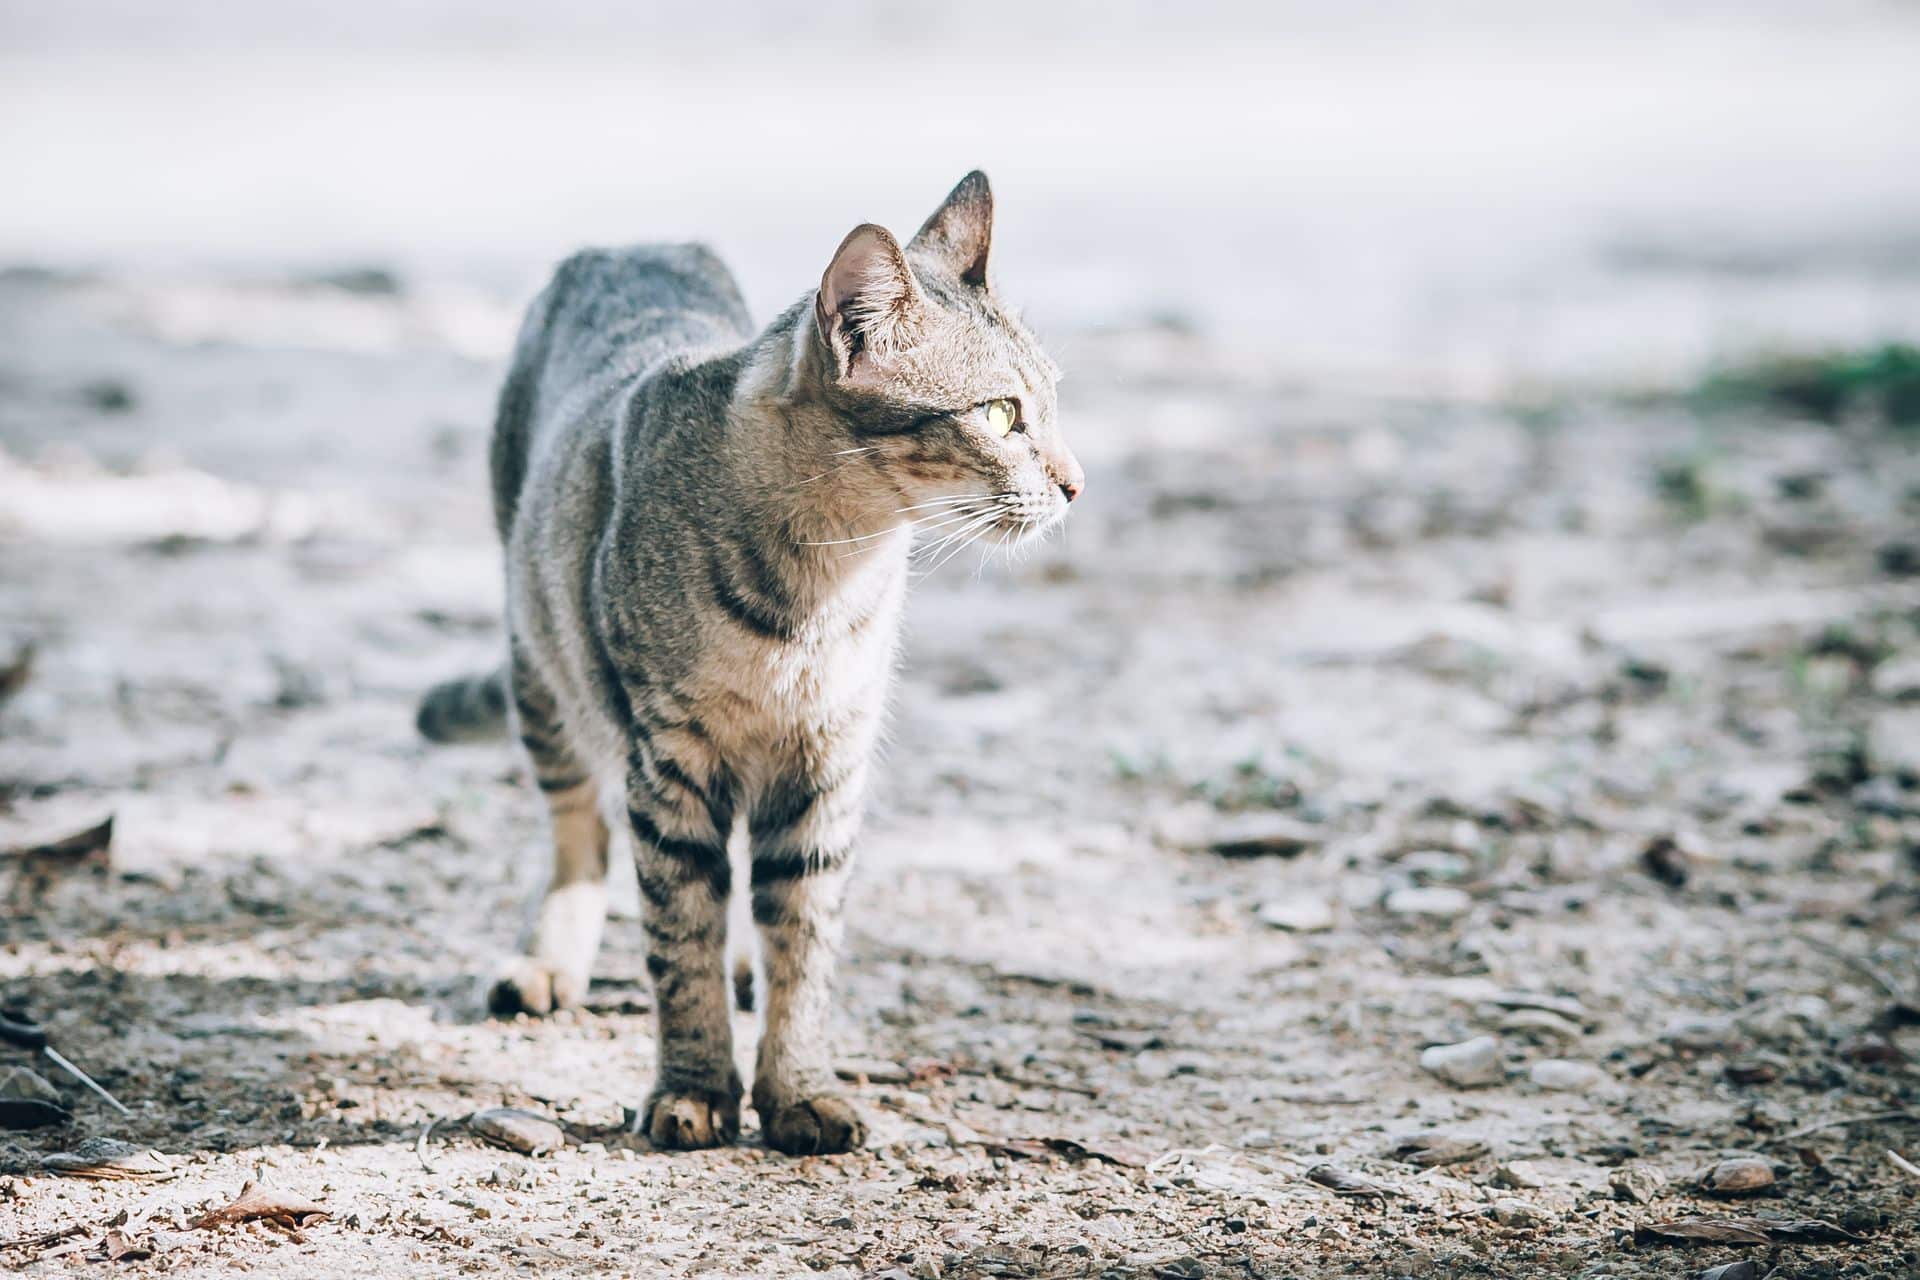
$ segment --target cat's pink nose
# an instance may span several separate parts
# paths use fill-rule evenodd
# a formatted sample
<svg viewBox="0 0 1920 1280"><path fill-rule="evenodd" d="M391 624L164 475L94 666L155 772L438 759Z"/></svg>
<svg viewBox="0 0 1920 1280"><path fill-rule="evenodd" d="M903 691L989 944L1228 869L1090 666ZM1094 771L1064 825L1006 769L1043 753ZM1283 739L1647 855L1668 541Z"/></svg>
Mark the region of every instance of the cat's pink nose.
<svg viewBox="0 0 1920 1280"><path fill-rule="evenodd" d="M1082 482L1076 481L1063 481L1058 485L1066 500L1070 503L1078 497L1083 487Z"/></svg>

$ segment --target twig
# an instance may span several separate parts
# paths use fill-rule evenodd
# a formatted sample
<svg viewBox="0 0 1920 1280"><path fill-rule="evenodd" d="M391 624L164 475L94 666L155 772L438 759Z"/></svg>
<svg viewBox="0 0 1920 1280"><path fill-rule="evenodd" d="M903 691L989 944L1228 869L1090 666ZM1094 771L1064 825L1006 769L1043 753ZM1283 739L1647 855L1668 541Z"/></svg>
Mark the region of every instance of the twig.
<svg viewBox="0 0 1920 1280"><path fill-rule="evenodd" d="M1887 1149L1886 1154L1889 1160L1897 1168L1916 1179L1920 1179L1920 1167L1906 1159L1892 1149Z"/></svg>
<svg viewBox="0 0 1920 1280"><path fill-rule="evenodd" d="M1072 1083L1054 1081L1032 1076L1026 1076L996 1068L957 1068L957 1073L981 1075L1020 1087L1039 1088L1071 1093L1089 1098L1097 1098L1101 1095L1096 1088Z"/></svg>
<svg viewBox="0 0 1920 1280"><path fill-rule="evenodd" d="M37 1248L81 1233L89 1229L91 1224L78 1223L35 1237L27 1237L0 1243L0 1251L4 1251L22 1248Z"/></svg>
<svg viewBox="0 0 1920 1280"><path fill-rule="evenodd" d="M1824 1130L1860 1123L1894 1119L1916 1119L1912 1112L1904 1110L1891 1110L1883 1112L1869 1113L1829 1120L1801 1127L1773 1139L1768 1145L1777 1145Z"/></svg>
<svg viewBox="0 0 1920 1280"><path fill-rule="evenodd" d="M450 1115L443 1115L434 1118L424 1127L416 1143L416 1155L426 1172L433 1174L438 1171L427 1157L427 1148L432 1135L439 1125L450 1119Z"/></svg>

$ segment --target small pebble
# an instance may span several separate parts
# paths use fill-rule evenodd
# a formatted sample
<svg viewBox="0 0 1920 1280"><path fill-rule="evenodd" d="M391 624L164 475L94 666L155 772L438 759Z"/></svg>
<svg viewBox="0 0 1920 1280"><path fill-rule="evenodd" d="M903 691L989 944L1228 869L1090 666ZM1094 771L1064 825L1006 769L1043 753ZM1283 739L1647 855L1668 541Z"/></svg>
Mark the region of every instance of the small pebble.
<svg viewBox="0 0 1920 1280"><path fill-rule="evenodd" d="M1474 904L1471 896L1463 890L1445 886L1428 886L1397 889L1385 896L1384 907L1389 914L1404 917L1443 920L1456 919L1467 914Z"/></svg>
<svg viewBox="0 0 1920 1280"><path fill-rule="evenodd" d="M1532 1162L1525 1160L1514 1160L1498 1166L1495 1170L1493 1179L1496 1184L1514 1190L1538 1189L1546 1185L1546 1180Z"/></svg>
<svg viewBox="0 0 1920 1280"><path fill-rule="evenodd" d="M1451 1084L1461 1088L1479 1088L1501 1083L1505 1080L1505 1070L1501 1061L1499 1041L1490 1036L1482 1036L1457 1044L1431 1046L1420 1055L1419 1063L1422 1068Z"/></svg>
<svg viewBox="0 0 1920 1280"><path fill-rule="evenodd" d="M1775 1175L1768 1161L1754 1157L1736 1157L1719 1162L1707 1170L1699 1180L1700 1189L1709 1194L1725 1196L1745 1195L1764 1190L1775 1183Z"/></svg>
<svg viewBox="0 0 1920 1280"><path fill-rule="evenodd" d="M1533 1063L1529 1070L1529 1077L1536 1086L1547 1090L1569 1092L1584 1092L1593 1089L1605 1079L1605 1073L1590 1063L1564 1059L1545 1059Z"/></svg>
<svg viewBox="0 0 1920 1280"><path fill-rule="evenodd" d="M1659 1194L1666 1184L1666 1176L1659 1170L1649 1165L1627 1165L1614 1169L1609 1177L1609 1185L1615 1199L1640 1204L1650 1204Z"/></svg>
<svg viewBox="0 0 1920 1280"><path fill-rule="evenodd" d="M1740 1047L1743 1041L1732 1019L1718 1018L1683 1017L1670 1022L1662 1037L1675 1049L1689 1053L1706 1053L1726 1051Z"/></svg>
<svg viewBox="0 0 1920 1280"><path fill-rule="evenodd" d="M1512 1228L1531 1228L1546 1225L1550 1217L1537 1207L1518 1199L1502 1199L1496 1201L1492 1207L1493 1216L1501 1225Z"/></svg>
<svg viewBox="0 0 1920 1280"><path fill-rule="evenodd" d="M1312 895L1303 895L1264 903L1257 909L1257 919L1270 927L1291 932L1323 932L1332 928L1335 922L1333 907L1325 898Z"/></svg>

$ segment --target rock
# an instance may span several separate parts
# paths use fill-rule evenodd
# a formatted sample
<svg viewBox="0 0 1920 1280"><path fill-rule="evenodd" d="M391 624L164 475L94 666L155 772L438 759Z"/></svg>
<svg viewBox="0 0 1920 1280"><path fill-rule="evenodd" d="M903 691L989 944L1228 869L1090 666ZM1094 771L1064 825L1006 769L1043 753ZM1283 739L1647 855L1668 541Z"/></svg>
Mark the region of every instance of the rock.
<svg viewBox="0 0 1920 1280"><path fill-rule="evenodd" d="M1644 847L1640 856L1640 867L1652 878L1671 889L1682 889L1689 879L1691 858L1679 839L1663 835L1653 839Z"/></svg>
<svg viewBox="0 0 1920 1280"><path fill-rule="evenodd" d="M1323 932L1332 928L1335 922L1333 907L1326 898L1313 895L1302 895L1260 904L1256 914L1261 922L1273 928L1298 933Z"/></svg>
<svg viewBox="0 0 1920 1280"><path fill-rule="evenodd" d="M1607 1191L1609 1170L1579 1159L1553 1156L1541 1156L1508 1161L1496 1167L1488 1181L1493 1186L1511 1190L1561 1189L1587 1195L1600 1195Z"/></svg>
<svg viewBox="0 0 1920 1280"><path fill-rule="evenodd" d="M1810 1038L1825 1039L1834 1015L1829 1003L1819 996L1803 995L1768 1003L1741 1013L1737 1022L1738 1028L1758 1040L1781 1044L1793 1044Z"/></svg>
<svg viewBox="0 0 1920 1280"><path fill-rule="evenodd" d="M1548 1225L1551 1219L1547 1213L1535 1206L1521 1200L1508 1198L1495 1201L1491 1211L1497 1222L1509 1228L1536 1228Z"/></svg>
<svg viewBox="0 0 1920 1280"><path fill-rule="evenodd" d="M1734 1196L1752 1194L1770 1188L1775 1182L1774 1170L1767 1161L1754 1157L1736 1157L1721 1161L1705 1171L1699 1179L1699 1189L1708 1194L1723 1196Z"/></svg>
<svg viewBox="0 0 1920 1280"><path fill-rule="evenodd" d="M1742 1047L1743 1039L1732 1019L1721 1017L1681 1017L1670 1023L1663 1034L1663 1039L1678 1051L1697 1054L1728 1051Z"/></svg>
<svg viewBox="0 0 1920 1280"><path fill-rule="evenodd" d="M1578 1040L1582 1034L1580 1026L1546 1010L1534 1009L1520 1009L1507 1014L1499 1019L1496 1025L1501 1033L1536 1045L1548 1042L1565 1043Z"/></svg>
<svg viewBox="0 0 1920 1280"><path fill-rule="evenodd" d="M1667 1180L1663 1172L1649 1165L1624 1165L1612 1171L1607 1182L1615 1199L1640 1204L1650 1204L1665 1187Z"/></svg>
<svg viewBox="0 0 1920 1280"><path fill-rule="evenodd" d="M1842 1060L1863 1065L1890 1064L1905 1062L1907 1057L1892 1040L1882 1035L1869 1032L1847 1037L1837 1045L1835 1052Z"/></svg>
<svg viewBox="0 0 1920 1280"><path fill-rule="evenodd" d="M537 1114L513 1108L494 1108L475 1113L468 1122L469 1129L484 1140L497 1146L536 1156L561 1148L566 1144L565 1132L558 1124Z"/></svg>
<svg viewBox="0 0 1920 1280"><path fill-rule="evenodd" d="M1867 758L1874 772L1908 778L1920 777L1920 707L1903 707L1877 712L1870 718L1867 736Z"/></svg>
<svg viewBox="0 0 1920 1280"><path fill-rule="evenodd" d="M1495 1169L1492 1180L1496 1185L1515 1190L1526 1190L1539 1189L1547 1185L1547 1180L1531 1161L1517 1160L1502 1164Z"/></svg>
<svg viewBox="0 0 1920 1280"><path fill-rule="evenodd" d="M1725 1078L1731 1083L1738 1085L1766 1084L1775 1081L1780 1073L1780 1064L1775 1060L1763 1057L1749 1057L1729 1061L1724 1068Z"/></svg>
<svg viewBox="0 0 1920 1280"><path fill-rule="evenodd" d="M1456 1044L1435 1045L1423 1051L1419 1060L1420 1067L1458 1088L1480 1088L1502 1083L1505 1079L1505 1071L1501 1058L1499 1041L1490 1036L1482 1036Z"/></svg>
<svg viewBox="0 0 1920 1280"><path fill-rule="evenodd" d="M15 1067L0 1076L0 1099L35 1101L59 1105L63 1099L54 1084L26 1067Z"/></svg>
<svg viewBox="0 0 1920 1280"><path fill-rule="evenodd" d="M1598 1027L1600 1021L1576 999L1517 990L1504 990L1492 997L1490 1003L1502 1010L1547 1012L1573 1023L1582 1030L1590 1031Z"/></svg>
<svg viewBox="0 0 1920 1280"><path fill-rule="evenodd" d="M1464 880L1472 872L1472 861L1464 855L1442 850L1420 850L1408 853L1395 861L1396 870L1409 877L1416 885Z"/></svg>
<svg viewBox="0 0 1920 1280"><path fill-rule="evenodd" d="M1271 857L1290 858L1324 843L1326 837L1323 828L1280 814L1252 813L1221 819L1212 823L1201 833L1176 842L1195 845L1222 856L1236 858Z"/></svg>
<svg viewBox="0 0 1920 1280"><path fill-rule="evenodd" d="M1529 1070L1529 1077L1533 1084L1543 1089L1570 1092L1583 1092L1593 1089L1606 1079L1605 1073L1593 1064L1565 1059L1545 1059L1533 1063Z"/></svg>
<svg viewBox="0 0 1920 1280"><path fill-rule="evenodd" d="M1761 1275L1758 1264L1751 1260L1742 1260L1712 1267L1698 1273L1697 1280L1758 1280Z"/></svg>
<svg viewBox="0 0 1920 1280"><path fill-rule="evenodd" d="M0 1076L0 1129L22 1130L64 1123L71 1119L56 1088L44 1078L24 1067L15 1067Z"/></svg>
<svg viewBox="0 0 1920 1280"><path fill-rule="evenodd" d="M1441 920L1456 919L1467 914L1474 904L1471 896L1463 890L1442 886L1398 888L1385 896L1384 907L1389 914L1397 916Z"/></svg>
<svg viewBox="0 0 1920 1280"><path fill-rule="evenodd" d="M1874 671L1871 684L1872 691L1877 696L1891 701L1908 700L1920 700L1920 654L1912 654L1892 659L1881 664Z"/></svg>

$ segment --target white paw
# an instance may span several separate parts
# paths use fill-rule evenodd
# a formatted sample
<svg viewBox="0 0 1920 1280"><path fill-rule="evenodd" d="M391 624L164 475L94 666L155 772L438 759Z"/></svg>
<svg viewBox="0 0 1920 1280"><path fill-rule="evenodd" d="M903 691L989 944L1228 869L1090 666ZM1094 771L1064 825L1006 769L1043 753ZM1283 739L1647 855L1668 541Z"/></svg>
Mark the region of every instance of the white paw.
<svg viewBox="0 0 1920 1280"><path fill-rule="evenodd" d="M489 990L487 1001L489 1012L497 1016L509 1017L520 1012L542 1017L556 1010L581 1004L587 989L587 975L561 969L537 958L521 957L511 962Z"/></svg>

